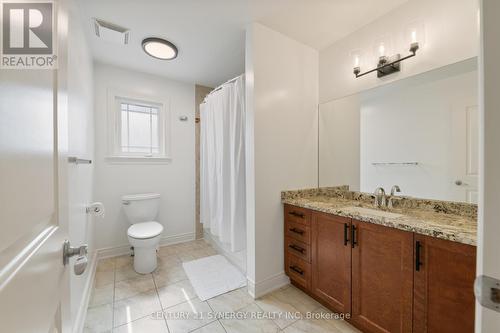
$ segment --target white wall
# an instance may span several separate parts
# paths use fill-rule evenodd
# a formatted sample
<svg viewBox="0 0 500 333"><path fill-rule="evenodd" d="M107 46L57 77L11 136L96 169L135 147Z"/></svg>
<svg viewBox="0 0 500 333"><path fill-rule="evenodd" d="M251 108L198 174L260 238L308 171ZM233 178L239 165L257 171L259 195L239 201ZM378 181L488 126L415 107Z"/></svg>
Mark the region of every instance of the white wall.
<svg viewBox="0 0 500 333"><path fill-rule="evenodd" d="M68 146L68 156L78 156L79 158L94 159L93 78L93 66L92 59L82 26L83 22L79 16L79 9L75 1L70 1L69 7L68 64ZM92 260L92 254L95 250L94 233L94 223L89 215L85 211L86 204L92 202L93 190L93 165L80 165L68 164L68 180L69 236L72 246L78 246L88 243L90 253L88 258ZM71 313L72 325L78 325L77 321L81 320L86 306L84 297L85 285L90 277L92 263L89 261L88 268L83 275L77 276L70 269L70 285Z"/></svg>
<svg viewBox="0 0 500 333"><path fill-rule="evenodd" d="M478 5L477 0L410 0L393 11L340 40L320 52L319 61L319 99L322 103L345 96L383 84L476 56L478 52ZM362 49L366 56L373 54L374 44L382 35L391 34L395 51L404 55L408 54L409 45L403 41L405 32L409 24L416 20L424 22L425 28L425 44L418 52L416 57L405 61L402 65L402 71L382 79L378 79L375 73L356 79L353 74L353 61L351 55L352 50ZM362 70L371 69L376 66L376 58L368 61Z"/></svg>
<svg viewBox="0 0 500 333"><path fill-rule="evenodd" d="M477 71L467 69L466 73L440 73L446 70L434 71L420 80L412 78L377 89L362 94L360 111L361 115L360 129L361 139L360 159L361 169L361 191L370 193L380 186L388 190L396 183L400 186L404 195L441 200L460 201L465 200L465 194L457 190L454 180L462 176L457 170L466 165L465 160L459 160L466 150L465 128L461 126L466 120L466 108L472 106L477 106ZM419 166L375 166L371 164L383 162L418 162Z"/></svg>
<svg viewBox="0 0 500 333"><path fill-rule="evenodd" d="M247 89L247 143L254 147L247 147L247 209L247 238L247 275L249 279L250 292L257 296L288 281L284 274L283 219L283 207L280 201L281 190L312 187L317 186L317 117L318 95L318 52L288 37L259 24L251 24L247 31L246 67Z"/></svg>
<svg viewBox="0 0 500 333"><path fill-rule="evenodd" d="M103 202L106 209L106 217L96 220L96 247L101 249L120 247L126 251L129 246L126 232L129 225L121 205L121 196L126 194L156 192L161 194L161 204L158 220L164 227L162 243L194 238L195 218L195 148L194 119L195 107L194 84L183 83L152 75L141 73L97 63L95 67L95 110L96 148L95 169L96 180L94 200ZM108 89L116 89L142 96L151 96L153 100L168 100L170 104L171 122L171 162L166 164L115 164L106 159L107 149L106 137L107 133L106 118ZM185 122L178 121L181 114L189 117L189 121Z"/></svg>
<svg viewBox="0 0 500 333"><path fill-rule="evenodd" d="M499 196L500 190L500 150L498 146L500 141L500 132L498 128L500 121L500 114L499 110L500 98L498 91L500 84L500 46L498 42L498 33L500 26L498 15L500 11L500 2L496 0L482 0L481 16L482 28L480 68L480 78L481 128L480 185L478 240L477 275L484 275L500 279L500 267L498 256L500 249L500 222L498 218L500 214ZM497 332L500 325L500 313L482 307L476 302L476 332L481 333Z"/></svg>

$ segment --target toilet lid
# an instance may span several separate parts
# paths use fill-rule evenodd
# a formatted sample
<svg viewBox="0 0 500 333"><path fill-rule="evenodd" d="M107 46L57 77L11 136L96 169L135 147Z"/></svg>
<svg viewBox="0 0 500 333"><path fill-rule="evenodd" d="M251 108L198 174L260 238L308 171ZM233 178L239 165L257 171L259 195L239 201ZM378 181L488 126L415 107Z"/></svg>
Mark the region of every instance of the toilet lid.
<svg viewBox="0 0 500 333"><path fill-rule="evenodd" d="M163 226L159 223L155 221L151 221L149 222L143 222L134 224L128 228L128 236L138 239L146 239L155 237L159 235L163 230Z"/></svg>

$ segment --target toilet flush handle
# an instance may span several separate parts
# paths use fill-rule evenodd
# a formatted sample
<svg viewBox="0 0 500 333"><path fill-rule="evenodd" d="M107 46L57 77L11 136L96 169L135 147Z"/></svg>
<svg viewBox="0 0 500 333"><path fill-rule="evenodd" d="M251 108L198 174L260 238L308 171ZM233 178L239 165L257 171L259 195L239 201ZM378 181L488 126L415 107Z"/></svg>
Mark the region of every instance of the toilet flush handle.
<svg viewBox="0 0 500 333"><path fill-rule="evenodd" d="M130 205L130 201L122 201L123 205Z"/></svg>

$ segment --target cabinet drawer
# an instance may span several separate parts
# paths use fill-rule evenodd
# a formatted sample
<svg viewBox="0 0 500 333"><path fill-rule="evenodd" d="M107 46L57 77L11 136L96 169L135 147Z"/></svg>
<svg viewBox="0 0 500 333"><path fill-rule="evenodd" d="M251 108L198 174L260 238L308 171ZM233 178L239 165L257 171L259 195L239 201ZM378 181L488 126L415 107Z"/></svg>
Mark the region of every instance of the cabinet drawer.
<svg viewBox="0 0 500 333"><path fill-rule="evenodd" d="M307 209L299 207L289 205L285 205L285 209L284 212L285 216L284 217L286 222L293 222L301 224L308 226L310 225L311 216L311 212Z"/></svg>
<svg viewBox="0 0 500 333"><path fill-rule="evenodd" d="M311 262L310 247L310 246L302 242L301 242L289 237L285 237L285 248L287 253L294 255L310 263Z"/></svg>
<svg viewBox="0 0 500 333"><path fill-rule="evenodd" d="M304 288L308 290L310 289L311 275L311 268L310 264L303 260L286 252L285 257L285 270L290 279Z"/></svg>
<svg viewBox="0 0 500 333"><path fill-rule="evenodd" d="M290 237L306 244L310 245L311 236L310 231L310 227L299 223L288 221L285 224L285 236Z"/></svg>

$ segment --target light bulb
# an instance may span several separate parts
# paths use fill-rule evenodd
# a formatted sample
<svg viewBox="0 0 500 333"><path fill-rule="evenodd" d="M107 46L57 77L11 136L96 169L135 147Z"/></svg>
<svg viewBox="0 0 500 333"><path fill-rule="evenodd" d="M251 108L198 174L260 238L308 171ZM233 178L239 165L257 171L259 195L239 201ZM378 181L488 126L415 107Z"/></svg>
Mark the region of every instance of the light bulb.
<svg viewBox="0 0 500 333"><path fill-rule="evenodd" d="M360 60L358 55L355 55L354 58L354 67L359 67L360 63Z"/></svg>
<svg viewBox="0 0 500 333"><path fill-rule="evenodd" d="M426 34L425 30L425 26L423 22L418 20L412 22L407 26L404 34L405 38L405 42L406 42L414 47L417 45L423 46L425 43L425 34Z"/></svg>
<svg viewBox="0 0 500 333"><path fill-rule="evenodd" d="M379 46L379 49L378 49L380 57L386 56L385 55L385 46L382 42Z"/></svg>
<svg viewBox="0 0 500 333"><path fill-rule="evenodd" d="M416 43L417 41L417 32L416 30L412 30L411 35L411 43Z"/></svg>

